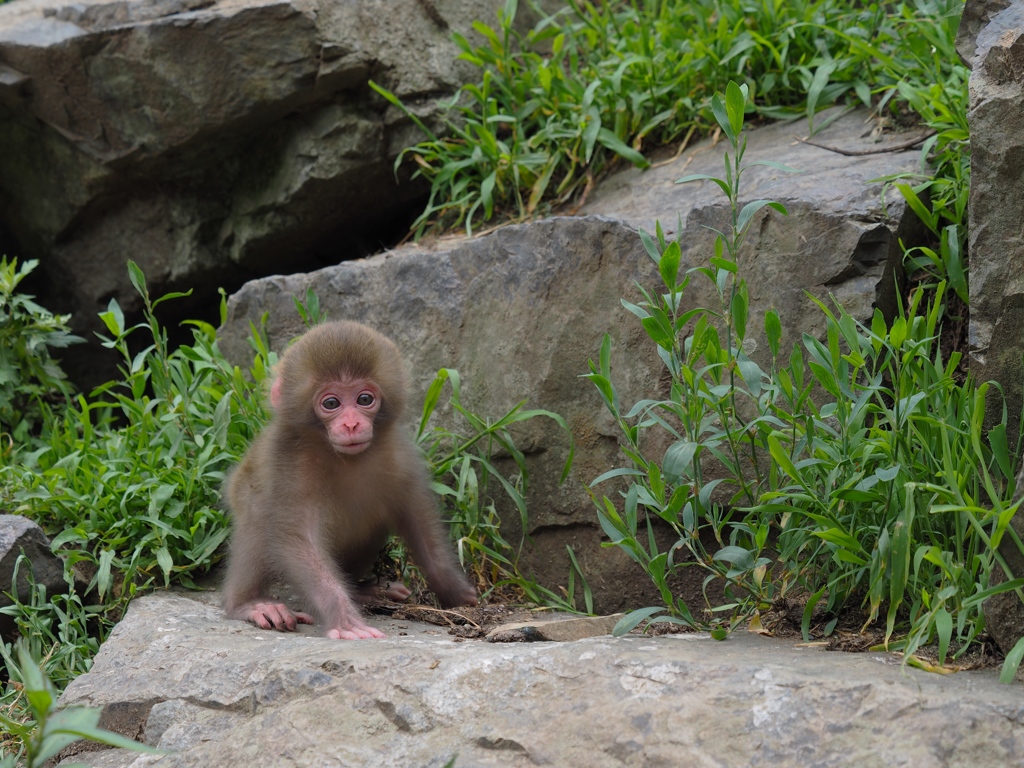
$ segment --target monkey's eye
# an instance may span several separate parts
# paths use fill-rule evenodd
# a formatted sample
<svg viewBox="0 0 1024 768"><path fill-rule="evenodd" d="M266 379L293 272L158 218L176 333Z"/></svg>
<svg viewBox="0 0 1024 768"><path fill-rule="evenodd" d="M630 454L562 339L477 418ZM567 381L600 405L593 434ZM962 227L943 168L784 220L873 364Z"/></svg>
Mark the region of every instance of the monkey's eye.
<svg viewBox="0 0 1024 768"><path fill-rule="evenodd" d="M331 396L326 398L321 402L321 406L328 411L332 411L337 409L342 405L339 399L333 396Z"/></svg>
<svg viewBox="0 0 1024 768"><path fill-rule="evenodd" d="M367 407L372 405L375 401L374 395L368 392L363 392L358 396L356 401L359 406Z"/></svg>

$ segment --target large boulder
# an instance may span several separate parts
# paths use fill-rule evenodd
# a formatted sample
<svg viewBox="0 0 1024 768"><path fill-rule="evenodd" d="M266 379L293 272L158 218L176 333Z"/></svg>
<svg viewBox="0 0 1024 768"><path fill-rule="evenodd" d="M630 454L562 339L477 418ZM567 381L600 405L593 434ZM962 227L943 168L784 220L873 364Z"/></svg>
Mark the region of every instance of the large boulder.
<svg viewBox="0 0 1024 768"><path fill-rule="evenodd" d="M1021 207L1024 202L1024 176L1020 173L1024 157L1024 4L1002 0L968 0L958 38L958 48L973 70L969 79L971 150L971 182L969 202L970 244L970 367L977 380L997 380L1009 405L1012 443L1022 405L1024 338L1024 240L1022 236ZM1024 635L1024 604L1016 591L1000 594L985 602L986 627L1006 654ZM1024 554L1009 536L1005 537L1000 551L1014 578L1024 577ZM1010 521L1019 538L1024 539L1024 519L1019 513ZM1024 469L1017 477L1017 501L1024 493ZM993 574L994 583L1003 581L1006 575L998 565Z"/></svg>
<svg viewBox="0 0 1024 768"><path fill-rule="evenodd" d="M174 767L432 766L529 765L584 766L903 766L1002 768L1024 762L1024 708L1018 690L998 683L995 669L942 676L900 666L895 655L828 652L739 630L723 643L701 634L502 644L479 641L455 642L443 630L409 621L370 619L390 637L371 641L335 641L312 636L309 627L298 633L274 633L223 619L217 606L167 593L136 599L100 651L90 672L71 682L60 703L104 707L102 724L169 752L160 758L118 750L72 754L66 762L107 768L156 765Z"/></svg>
<svg viewBox="0 0 1024 768"><path fill-rule="evenodd" d="M64 563L51 550L49 541L40 527L24 516L0 513L0 608L12 605L15 597L21 603L31 604L34 598L42 596L36 591L42 590L42 595L48 596L66 591ZM0 641L10 641L16 636L17 628L13 618L5 614L0 614Z"/></svg>
<svg viewBox="0 0 1024 768"><path fill-rule="evenodd" d="M97 327L96 313L114 296L129 310L140 306L124 265L130 257L144 268L154 292L202 286L194 300L170 308L210 318L218 284L233 288L248 278L282 269L305 269L373 252L380 242L402 231L422 186L396 182L392 160L419 136L407 119L368 88L370 78L389 88L430 121L439 103L473 74L449 36L455 30L470 34L475 18L494 24L498 5L491 0L323 2L316 0L21 0L0 5L0 227L15 241L20 256L41 258L47 281L36 293L54 311L71 312L79 333ZM72 369L102 359L91 348L67 352Z"/></svg>
<svg viewBox="0 0 1024 768"><path fill-rule="evenodd" d="M30 602L32 585L42 586L48 595L66 590L63 562L51 550L49 541L38 524L20 515L0 514L0 594L0 607L11 605L12 601L8 595L16 596L19 602ZM13 578L17 568L17 581ZM25 559L18 562L23 554Z"/></svg>
<svg viewBox="0 0 1024 768"><path fill-rule="evenodd" d="M723 227L729 212L717 186L707 182L677 186L673 181L686 173L723 175L722 146L703 142L683 155L644 172L629 170L607 179L577 217L561 217L501 229L479 238L409 246L311 273L266 278L249 283L230 299L228 321L219 334L222 351L239 363L249 360L248 327L268 311L270 343L278 350L303 329L292 303L312 288L331 317L361 320L392 336L410 361L417 392L422 392L440 367L454 367L463 375L465 404L480 414L496 418L525 397L529 405L559 412L571 425L577 449L574 473L562 487L556 483L569 444L553 423L540 419L518 434L532 467L526 566L547 585L565 584L570 565L564 545L573 545L597 597L598 611L610 612L659 600L653 588L634 593L636 567L623 553L600 548L602 537L586 487L597 475L622 464L616 425L605 411L594 387L583 378L607 331L613 338L612 374L624 405L662 393L662 363L635 317L623 308L619 299L640 300L634 283L658 289L657 268L642 247L636 228L653 229L656 218L673 237L681 221L685 267L703 264L713 252L712 226ZM825 299L836 295L856 318L868 320L875 305L892 314L902 253L898 241L915 242L916 220L898 196L872 179L919 168L917 151L849 157L793 141L793 124L773 124L750 132L746 161L771 159L801 170L796 175L761 165L743 175L743 198L782 200L791 213L786 219L763 211L754 223L740 255L740 267L750 286L752 341L762 337L760 317L771 305L779 309L788 343L825 328L821 315L804 291ZM868 137L867 114L858 111L839 120L815 139L847 149L885 148ZM697 277L688 303L714 306L715 294ZM747 348L754 357L766 363L767 344ZM509 516L510 535L522 534ZM700 600L700 580L690 598Z"/></svg>
<svg viewBox="0 0 1024 768"><path fill-rule="evenodd" d="M1024 159L1024 4L1012 3L998 11L999 3L980 3L992 7L988 23L976 34L969 87L969 121L971 136L971 184L968 210L970 229L970 368L978 380L997 379L1010 403L1010 414L1021 413L1021 394L1024 383L1021 364L1024 346L1021 330L1024 325L1024 240L1021 236L1020 206L1024 198L1024 177L1019 170ZM965 40L960 50L972 50Z"/></svg>

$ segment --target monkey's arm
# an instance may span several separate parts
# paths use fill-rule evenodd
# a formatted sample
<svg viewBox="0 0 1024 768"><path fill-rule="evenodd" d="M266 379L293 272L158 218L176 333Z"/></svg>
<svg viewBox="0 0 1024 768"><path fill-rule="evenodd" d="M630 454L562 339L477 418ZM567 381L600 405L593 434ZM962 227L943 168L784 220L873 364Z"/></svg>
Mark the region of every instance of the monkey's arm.
<svg viewBox="0 0 1024 768"><path fill-rule="evenodd" d="M477 604L477 592L459 565L446 529L437 512L434 496L424 478L412 478L406 486L407 492L396 522L397 532L411 551L415 562L422 569L430 587L444 607Z"/></svg>
<svg viewBox="0 0 1024 768"><path fill-rule="evenodd" d="M318 542L323 538L322 533L300 525L296 535L287 535L281 542L282 549L280 567L287 582L300 592L320 624L324 627L326 636L335 639L361 639L382 638L387 635L363 621L361 610L352 597L352 588L332 558Z"/></svg>
<svg viewBox="0 0 1024 768"><path fill-rule="evenodd" d="M267 527L261 516L258 501L263 491L259 482L259 474L254 468L254 458L243 461L228 480L228 494L231 506L234 511L233 532L223 588L223 608L228 618L248 621L263 629L276 629L282 631L294 631L299 623L313 624L313 617L303 612L294 612L283 603L269 596L269 587L273 576L267 542ZM261 454L258 448L252 454L258 459Z"/></svg>

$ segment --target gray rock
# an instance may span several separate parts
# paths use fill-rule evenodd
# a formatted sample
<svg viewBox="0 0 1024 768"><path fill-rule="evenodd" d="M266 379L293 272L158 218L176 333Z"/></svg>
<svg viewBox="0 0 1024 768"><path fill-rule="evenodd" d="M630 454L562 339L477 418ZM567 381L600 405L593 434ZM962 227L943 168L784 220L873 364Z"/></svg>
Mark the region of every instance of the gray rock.
<svg viewBox="0 0 1024 768"><path fill-rule="evenodd" d="M63 561L51 552L50 543L40 527L34 522L20 515L0 514L0 607L13 604L2 592L12 592L15 585L19 601L26 602L30 599L29 573L33 574L34 583L45 586L48 595L66 591ZM18 558L23 552L29 562L21 564L16 585L14 581L14 571Z"/></svg>
<svg viewBox="0 0 1024 768"><path fill-rule="evenodd" d="M1015 3L993 16L991 22L977 35L977 52L969 84L970 102L969 121L971 132L971 184L969 204L971 277L970 288L970 347L972 372L979 381L998 380L1010 404L1010 414L1020 414L1022 385L1021 356L1024 351L1020 330L1024 324L1024 283L1019 279L1024 270L1024 250L1018 204L1024 197L1024 179L1019 172L1024 150L1024 4Z"/></svg>
<svg viewBox="0 0 1024 768"><path fill-rule="evenodd" d="M942 676L902 667L891 654L836 654L738 631L722 643L700 634L503 645L454 641L439 631L410 623L371 620L390 634L384 641L333 641L303 634L272 633L222 619L216 607L169 593L137 599L100 652L91 671L72 682L62 697L62 704L136 708L148 743L173 752L160 758L117 751L80 754L72 759L98 766L437 766L456 758L455 765L720 766L963 766L1001 768L1024 761L1024 706L1017 688L999 685L993 670Z"/></svg>
<svg viewBox="0 0 1024 768"><path fill-rule="evenodd" d="M1015 590L995 595L985 600L983 606L986 629L1004 654L1008 654L1020 639L1024 637L1024 602ZM998 548L1013 578L1024 576L1024 555L1008 532ZM1017 504L1024 496L1024 464L1016 476L1016 492L1012 501ZM1007 575L1000 565L996 563L991 575L990 586L997 586L1007 581ZM1024 541L1024 519L1019 513L1010 520L1010 526L1020 540ZM1024 668L1018 668L1017 678L1024 681Z"/></svg>
<svg viewBox="0 0 1024 768"><path fill-rule="evenodd" d="M651 586L634 593L622 585L636 582L634 564L622 552L600 548L601 536L585 486L602 473L621 464L619 433L591 384L580 377L597 356L604 332L611 334L613 377L626 410L637 400L663 394L662 364L635 317L622 307L619 298L640 301L634 282L655 290L660 286L655 264L645 253L636 231L641 226L652 231L657 218L671 235L682 221L684 267L702 265L713 252L713 236L707 226L724 227L728 206L713 183L673 184L681 176L697 172L723 176L722 147L703 142L676 159L644 172L629 170L606 179L577 217L564 217L504 228L480 238L404 246L393 251L314 272L252 281L229 299L229 318L219 334L221 350L237 363L250 360L249 325L268 313L270 342L278 350L303 329L292 303L312 288L332 318L361 320L392 336L411 364L415 391L423 393L439 367L455 367L462 374L464 404L476 412L496 419L521 400L560 413L570 423L577 445L575 469L566 484L556 484L567 449L566 438L554 424L540 419L516 434L531 466L529 546L524 564L545 585L565 584L570 566L564 545L573 544L602 614L661 601ZM824 333L823 318L804 291L825 299L834 294L857 319L868 319L875 305L892 314L901 254L897 239L915 243L917 222L897 194L870 180L919 167L917 151L849 158L791 140L802 125L776 124L750 131L746 161L772 159L801 170L797 175L762 166L751 168L743 178L744 199L773 198L787 205L790 216L759 214L741 252L740 267L750 286L751 311L747 352L764 364L769 352L763 340L763 312L774 305L782 316L786 345L798 341L802 332ZM815 139L854 150L874 146L864 112L844 116ZM689 305L716 306L717 298L698 275L687 294ZM504 519L511 536L518 536L518 519ZM689 598L701 603L699 578Z"/></svg>
<svg viewBox="0 0 1024 768"><path fill-rule="evenodd" d="M573 641L610 634L624 614L614 614L610 616L555 618L542 619L526 622L518 622L500 625L487 633L486 639L491 642L526 642L545 641L562 642Z"/></svg>
<svg viewBox="0 0 1024 768"><path fill-rule="evenodd" d="M969 203L970 241L970 360L972 373L978 381L998 380L1010 412L1010 445L1017 439L1016 418L1021 412L1021 395L1024 379L1021 364L1024 347L1021 330L1024 325L1024 239L1021 235L1020 207L1024 196L1024 178L1019 171L1024 160L1024 4L1020 3L968 3L968 10L979 19L972 73L970 78L971 184ZM990 599L985 603L986 626L1003 651L1007 653L1024 634L1024 605L1014 592ZM1024 576L1024 559L1011 540L1005 540L1001 550L1016 577ZM1024 535L1024 523L1018 515L1012 523L1019 535ZM1021 490L1023 476L1018 478L1018 494Z"/></svg>
<svg viewBox="0 0 1024 768"><path fill-rule="evenodd" d="M197 300L209 304L216 285L236 285L254 275L327 263L376 250L379 228L394 225L425 188L396 182L392 164L399 151L420 136L405 117L367 87L370 78L392 90L429 122L435 119L439 104L473 73L450 38L453 30L469 34L475 18L494 23L497 4L489 0L344 0L90 0L27 0L0 5L0 180L0 224L19 245L20 256L40 258L49 281L38 296L51 309L74 313L75 329L90 338L109 299L115 296L129 312L141 305L128 280L125 259L137 259L157 296L168 288L207 288ZM70 350L71 366L95 364L95 351ZM209 310L195 303L181 312Z"/></svg>
<svg viewBox="0 0 1024 768"><path fill-rule="evenodd" d="M980 31L990 23L992 18L1011 5L1011 0L966 0L964 5L956 38L956 48L961 58L968 68L972 68L976 51L977 38Z"/></svg>

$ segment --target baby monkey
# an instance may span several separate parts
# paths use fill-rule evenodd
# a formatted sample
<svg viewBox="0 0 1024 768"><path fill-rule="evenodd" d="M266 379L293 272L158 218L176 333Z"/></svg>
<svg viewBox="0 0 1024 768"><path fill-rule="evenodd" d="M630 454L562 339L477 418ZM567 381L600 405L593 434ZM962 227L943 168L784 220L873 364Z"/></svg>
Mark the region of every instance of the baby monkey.
<svg viewBox="0 0 1024 768"><path fill-rule="evenodd" d="M361 605L378 593L402 601L411 593L403 584L357 584L358 580L369 576L379 551L392 532L401 536L443 606L476 605L476 592L458 564L429 487L425 462L400 424L407 393L406 373L398 348L383 335L357 322L327 322L308 331L289 348L279 363L270 393L272 418L227 481L227 496L234 524L224 589L224 610L229 618L249 621L264 629L294 630L298 623L320 623L328 637L339 639L379 638L386 635L362 621ZM279 578L299 592L311 613L295 611L269 595L270 585Z"/></svg>

